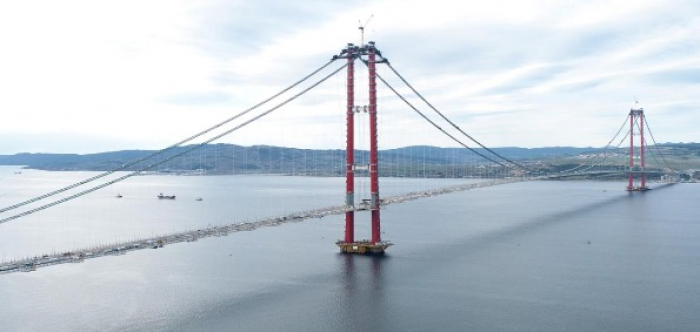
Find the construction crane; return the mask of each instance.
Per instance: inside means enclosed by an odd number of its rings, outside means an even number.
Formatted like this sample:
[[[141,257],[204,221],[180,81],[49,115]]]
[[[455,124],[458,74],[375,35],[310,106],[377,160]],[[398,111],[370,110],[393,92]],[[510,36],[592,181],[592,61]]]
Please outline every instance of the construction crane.
[[[358,29],[361,31],[361,46],[364,46],[364,30],[365,28],[369,23],[373,17],[373,15],[372,13],[363,25],[362,22],[358,20],[359,25],[360,24]]]

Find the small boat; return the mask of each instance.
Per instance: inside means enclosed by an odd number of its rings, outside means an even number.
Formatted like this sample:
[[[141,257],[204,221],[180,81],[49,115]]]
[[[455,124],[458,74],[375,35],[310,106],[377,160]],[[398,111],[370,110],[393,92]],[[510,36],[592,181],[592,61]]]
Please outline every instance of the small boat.
[[[157,197],[160,199],[169,199],[173,200],[177,197],[174,195],[163,195],[161,192]]]
[[[198,201],[202,201],[203,199],[200,197],[198,197],[194,200]]]
[[[121,198],[124,197],[120,194],[117,194],[116,197],[117,198]]]

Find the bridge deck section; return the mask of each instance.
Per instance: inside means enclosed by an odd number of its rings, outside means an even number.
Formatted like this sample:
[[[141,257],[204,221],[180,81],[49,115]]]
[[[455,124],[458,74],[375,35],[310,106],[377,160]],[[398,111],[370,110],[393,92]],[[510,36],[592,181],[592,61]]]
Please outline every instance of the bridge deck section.
[[[46,254],[34,257],[8,261],[0,263],[0,273],[19,272],[27,272],[36,270],[36,268],[65,263],[77,263],[82,262],[86,259],[115,255],[121,255],[134,250],[161,248],[166,245],[185,242],[193,242],[203,238],[218,236],[226,236],[232,233],[243,231],[250,231],[263,227],[277,226],[288,223],[305,221],[311,218],[322,218],[327,216],[344,214],[347,206],[342,205],[312,210],[304,211],[282,216],[269,217],[247,222],[215,226],[202,229],[184,231],[146,238],[142,238],[118,243],[106,244],[58,253]],[[507,178],[489,181],[465,184],[448,187],[412,192],[401,195],[388,197],[381,200],[381,206],[401,203],[413,200],[480,188],[524,181],[528,178]],[[354,207],[355,211],[369,210],[368,206],[360,204]]]

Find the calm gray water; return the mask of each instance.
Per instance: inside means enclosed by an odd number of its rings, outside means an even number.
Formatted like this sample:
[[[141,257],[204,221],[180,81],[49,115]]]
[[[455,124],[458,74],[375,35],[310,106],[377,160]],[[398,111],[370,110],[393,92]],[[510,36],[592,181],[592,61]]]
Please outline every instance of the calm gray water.
[[[158,248],[39,269],[35,272],[0,275],[0,331],[416,331],[437,330],[460,331],[695,331],[700,329],[700,222],[699,211],[700,185],[684,184],[657,187],[646,193],[626,193],[621,182],[529,182],[486,188],[389,206],[382,211],[384,238],[396,243],[384,258],[340,255],[333,243],[343,235],[343,216],[330,217]],[[344,179],[277,177],[177,177],[153,176],[134,179],[47,212],[0,225],[0,256],[8,258],[37,255],[43,252],[252,218],[342,203]],[[54,173],[27,170],[16,176],[11,168],[0,168],[0,205],[5,206],[93,173]],[[382,179],[383,196],[456,183],[452,180],[420,180]],[[357,227],[360,238],[368,236],[368,217],[360,213]],[[176,201],[159,201],[154,197],[160,192],[179,195]]]

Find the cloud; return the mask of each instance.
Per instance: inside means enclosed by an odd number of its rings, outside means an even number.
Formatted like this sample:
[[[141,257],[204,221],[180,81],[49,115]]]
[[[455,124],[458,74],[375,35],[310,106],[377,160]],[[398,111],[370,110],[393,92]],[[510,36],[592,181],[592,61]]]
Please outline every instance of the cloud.
[[[194,33],[193,44],[218,57],[228,58],[232,56],[256,54],[275,41],[286,38],[306,29],[313,29],[320,26],[327,20],[331,18],[333,13],[345,10],[351,6],[361,5],[364,1],[351,4],[347,2],[331,2],[321,1],[310,4],[303,5],[293,2],[283,2],[268,0],[262,0],[254,2],[236,1],[219,1],[211,2],[196,11],[195,15],[199,24]],[[289,48],[288,53],[292,54],[297,50]]]
[[[228,102],[233,98],[230,95],[219,91],[209,91],[211,92],[195,93],[187,93],[171,95],[160,98],[161,102],[173,104],[178,105],[204,105]]]
[[[500,77],[494,78],[491,86],[481,92],[485,94],[497,94],[510,93],[514,91],[533,87],[551,80],[564,73],[570,68],[568,66],[560,65],[536,65],[522,68],[518,68],[509,72],[505,73]]]
[[[683,84],[700,84],[700,68],[688,68],[686,69],[674,69],[656,72],[646,75],[646,79],[653,83]]]
[[[580,93],[584,91],[598,87],[605,83],[605,81],[601,79],[594,79],[592,80],[588,80],[562,84],[555,88],[562,92],[576,93]]]
[[[107,137],[103,135],[89,135],[77,133],[71,133],[63,132],[59,133],[53,132],[44,132],[42,133],[6,133],[0,134],[0,151],[5,151],[1,154],[12,154],[20,152],[47,153],[79,153],[77,154],[135,149],[157,148],[157,145],[146,145],[141,142],[132,140],[125,138]]]
[[[113,3],[73,0],[62,2],[4,2],[0,4],[0,89],[0,108],[8,117],[0,123],[0,132],[27,133],[71,133],[93,137],[119,137],[128,131],[129,139],[150,147],[175,142],[264,100],[325,63],[349,42],[359,43],[358,21],[374,15],[364,39],[373,40],[392,64],[427,99],[475,137],[493,146],[602,145],[616,130],[637,96],[645,107],[659,140],[692,140],[700,123],[692,113],[700,102],[697,92],[700,63],[700,4],[690,0],[634,2],[615,0],[577,2],[482,0],[466,2],[448,1],[274,2],[270,0],[249,2],[211,0],[187,2],[125,0]],[[242,130],[225,139],[243,145],[299,143],[302,148],[343,146],[345,79],[343,71],[298,100],[254,124],[255,130]],[[378,82],[383,147],[397,147],[409,144],[450,145]],[[378,72],[424,112],[431,112],[382,64]],[[367,104],[366,67],[357,63],[356,105]],[[2,147],[5,152],[33,151],[29,142]],[[338,61],[319,74],[324,75],[343,64]],[[282,97],[287,98],[307,85],[303,85]],[[169,126],[156,126],[167,117]]]

